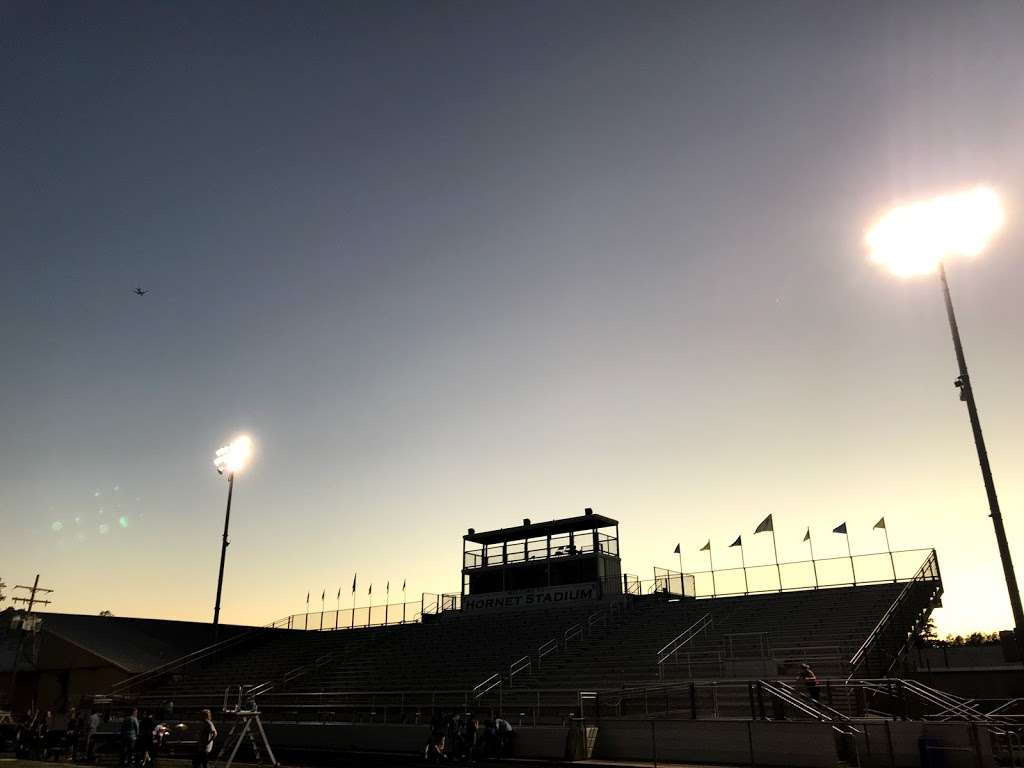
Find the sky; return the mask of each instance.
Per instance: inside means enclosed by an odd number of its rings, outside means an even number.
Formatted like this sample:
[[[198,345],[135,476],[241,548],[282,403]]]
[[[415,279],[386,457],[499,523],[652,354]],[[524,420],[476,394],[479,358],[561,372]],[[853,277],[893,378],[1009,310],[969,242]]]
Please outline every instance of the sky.
[[[10,586],[40,575],[58,611],[205,620],[211,616],[227,485],[211,465],[215,449],[243,430],[257,441],[253,464],[236,482],[221,620],[261,624],[304,609],[306,592],[347,593],[355,571],[362,586],[408,583],[408,595],[458,590],[462,533],[594,511],[619,519],[624,570],[649,579],[654,565],[674,567],[680,541],[685,571],[706,570],[706,539],[720,568],[738,565],[737,534],[750,564],[772,562],[770,538],[752,529],[772,513],[781,560],[805,559],[808,525],[818,558],[846,555],[846,539],[830,531],[845,520],[853,553],[884,551],[876,520],[885,515],[893,549],[937,548],[945,585],[939,632],[1005,629],[1012,622],[967,417],[953,384],[956,370],[937,278],[897,279],[866,261],[865,229],[893,204],[985,182],[999,190],[1008,211],[1005,228],[980,259],[950,262],[949,275],[1012,550],[1024,569],[1024,411],[1020,408],[1024,269],[1024,4],[1017,2],[510,2],[24,2],[0,4],[0,144],[0,346],[6,359],[0,393],[0,575]]]

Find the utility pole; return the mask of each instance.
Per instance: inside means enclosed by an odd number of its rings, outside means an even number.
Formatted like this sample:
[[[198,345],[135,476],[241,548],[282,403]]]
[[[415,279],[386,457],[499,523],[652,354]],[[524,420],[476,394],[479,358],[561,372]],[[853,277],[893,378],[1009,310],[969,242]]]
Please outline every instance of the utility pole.
[[[37,594],[52,594],[54,590],[39,587],[39,574],[37,574],[32,586],[16,585],[13,590],[24,590],[28,592],[29,597],[11,596],[12,603],[22,603],[28,605],[18,625],[19,633],[19,639],[12,666],[8,706],[13,712],[15,700],[18,665],[21,658],[26,635],[30,632],[38,631],[39,622],[30,618],[31,612],[36,605],[49,605],[52,601],[45,599],[37,598]]]
[[[40,575],[36,574],[32,587],[21,585],[14,586],[14,590],[25,590],[29,592],[29,597],[22,597],[12,596],[11,600],[15,603],[23,603],[27,604],[26,612],[31,613],[35,604],[45,605],[49,605],[52,601],[44,599],[39,599],[36,597],[37,593],[51,594],[54,590],[38,587]]]

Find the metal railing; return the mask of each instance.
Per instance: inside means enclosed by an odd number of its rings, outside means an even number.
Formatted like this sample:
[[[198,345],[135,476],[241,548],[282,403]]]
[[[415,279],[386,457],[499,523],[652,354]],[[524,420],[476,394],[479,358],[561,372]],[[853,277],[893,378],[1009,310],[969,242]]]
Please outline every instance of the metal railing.
[[[597,542],[595,549],[594,536],[590,531],[582,534],[554,536],[508,542],[503,550],[502,545],[492,545],[464,551],[464,568],[469,569],[534,561],[561,559],[583,554],[600,553],[614,555],[618,554],[618,541],[614,536],[603,533],[596,534]]]
[[[471,692],[473,698],[478,699],[485,694],[493,689],[502,685],[503,681],[501,673],[495,673],[474,687]]]
[[[437,597],[425,594],[419,602],[410,601],[369,606],[293,614],[277,620],[267,625],[268,628],[303,631],[335,631],[373,627],[420,623],[424,609],[424,605],[427,597]]]
[[[186,668],[215,656],[226,650],[253,639],[258,635],[266,632],[269,627],[258,627],[210,645],[115,683],[111,689],[114,694],[123,694],[146,683],[166,675],[177,673],[182,671]]]
[[[927,581],[934,582],[934,589],[941,591],[941,576],[935,551],[933,548],[924,561],[907,583],[865,640],[849,660],[849,677],[853,678],[861,666],[872,652],[879,649],[879,645],[887,635],[899,635],[895,638],[900,646],[894,654],[885,654],[894,659],[903,651],[910,636],[906,629],[906,622],[899,622],[902,628],[893,626],[895,618],[906,608],[915,587]],[[937,595],[933,594],[929,599],[933,602]],[[887,673],[890,667],[882,671]],[[913,610],[913,606],[908,607]]]
[[[677,592],[700,599],[818,589],[905,582],[913,579],[923,559],[934,550],[914,549],[862,554],[858,555],[757,565],[682,573],[657,567],[655,579],[641,579],[631,574],[623,575],[624,591],[633,596],[667,593],[669,597],[677,596]]]
[[[532,674],[532,661],[530,656],[526,655],[511,664],[509,668],[509,673],[508,677],[511,684],[516,675],[523,673],[524,671],[528,674]]]
[[[664,665],[667,660],[675,655],[685,646],[701,633],[706,633],[713,625],[713,615],[707,613],[657,651],[657,667],[659,679],[664,677]]]
[[[609,616],[609,612],[605,610],[601,610],[588,616],[586,621],[587,625],[587,634],[592,634],[596,626],[603,623],[607,628]]]
[[[551,639],[540,646],[537,651],[538,667],[540,666],[541,660],[552,653],[556,652],[560,648],[556,639]]]

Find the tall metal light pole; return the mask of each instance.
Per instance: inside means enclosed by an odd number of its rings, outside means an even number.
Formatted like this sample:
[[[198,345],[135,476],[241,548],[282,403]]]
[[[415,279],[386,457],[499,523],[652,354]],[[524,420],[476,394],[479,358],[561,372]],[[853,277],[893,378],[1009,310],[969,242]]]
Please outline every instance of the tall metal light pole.
[[[1024,661],[1024,612],[993,479],[943,261],[950,256],[978,256],[1001,227],[1004,219],[1002,204],[994,191],[983,186],[973,189],[896,208],[884,216],[866,235],[872,260],[905,277],[938,271],[959,371],[955,386],[960,389],[960,399],[966,403],[1014,620],[1016,644]]]
[[[219,569],[213,618],[214,636],[214,643],[219,639],[219,619],[223,581],[227,548],[229,544],[229,525],[235,475],[245,467],[252,453],[253,448],[251,439],[247,436],[243,435],[234,439],[230,444],[219,449],[215,455],[214,464],[219,474],[228,476],[228,492],[220,557]]]
[[[1024,658],[1024,611],[1013,565],[980,421],[947,280],[944,266],[940,261],[939,272],[947,314],[959,371],[955,384],[960,390],[960,398],[966,404],[995,534],[1014,619],[1016,640],[1022,661]]]

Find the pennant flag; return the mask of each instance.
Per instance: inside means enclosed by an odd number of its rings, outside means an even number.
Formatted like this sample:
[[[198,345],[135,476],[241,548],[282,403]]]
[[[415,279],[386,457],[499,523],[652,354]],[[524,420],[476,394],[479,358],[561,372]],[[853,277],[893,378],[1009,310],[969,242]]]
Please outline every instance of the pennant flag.
[[[322,595],[321,598],[323,602],[325,598],[325,588],[322,592]]]
[[[307,591],[306,604],[308,605],[310,597],[310,595],[309,591]]]
[[[341,591],[341,587],[339,587],[338,590],[337,595],[337,599],[341,600],[340,599]]]
[[[873,526],[873,529],[886,529],[886,526],[884,516]]]
[[[728,546],[732,547],[739,546],[743,547],[742,546],[741,536],[738,536],[736,540],[730,545]]]
[[[389,592],[390,586],[390,584],[389,579],[386,584],[386,591]]]
[[[355,573],[353,578],[352,587],[352,593],[354,594],[356,590],[357,580],[357,573]]]
[[[811,538],[810,533],[809,527],[808,527],[804,537],[803,536],[803,541],[810,541]]]
[[[698,551],[710,551],[710,540],[708,540],[708,542]]]
[[[369,587],[368,594],[368,595],[372,595],[372,582]]]
[[[673,553],[678,554],[682,553],[681,552],[681,545],[682,544],[678,543],[677,544],[673,552]]]
[[[406,580],[403,580],[402,591],[405,592],[406,590]]]
[[[768,531],[769,533],[774,531],[772,514],[769,514],[757,527],[754,533],[757,534]]]
[[[845,522],[844,522],[833,529],[833,533],[847,535],[847,526]]]

